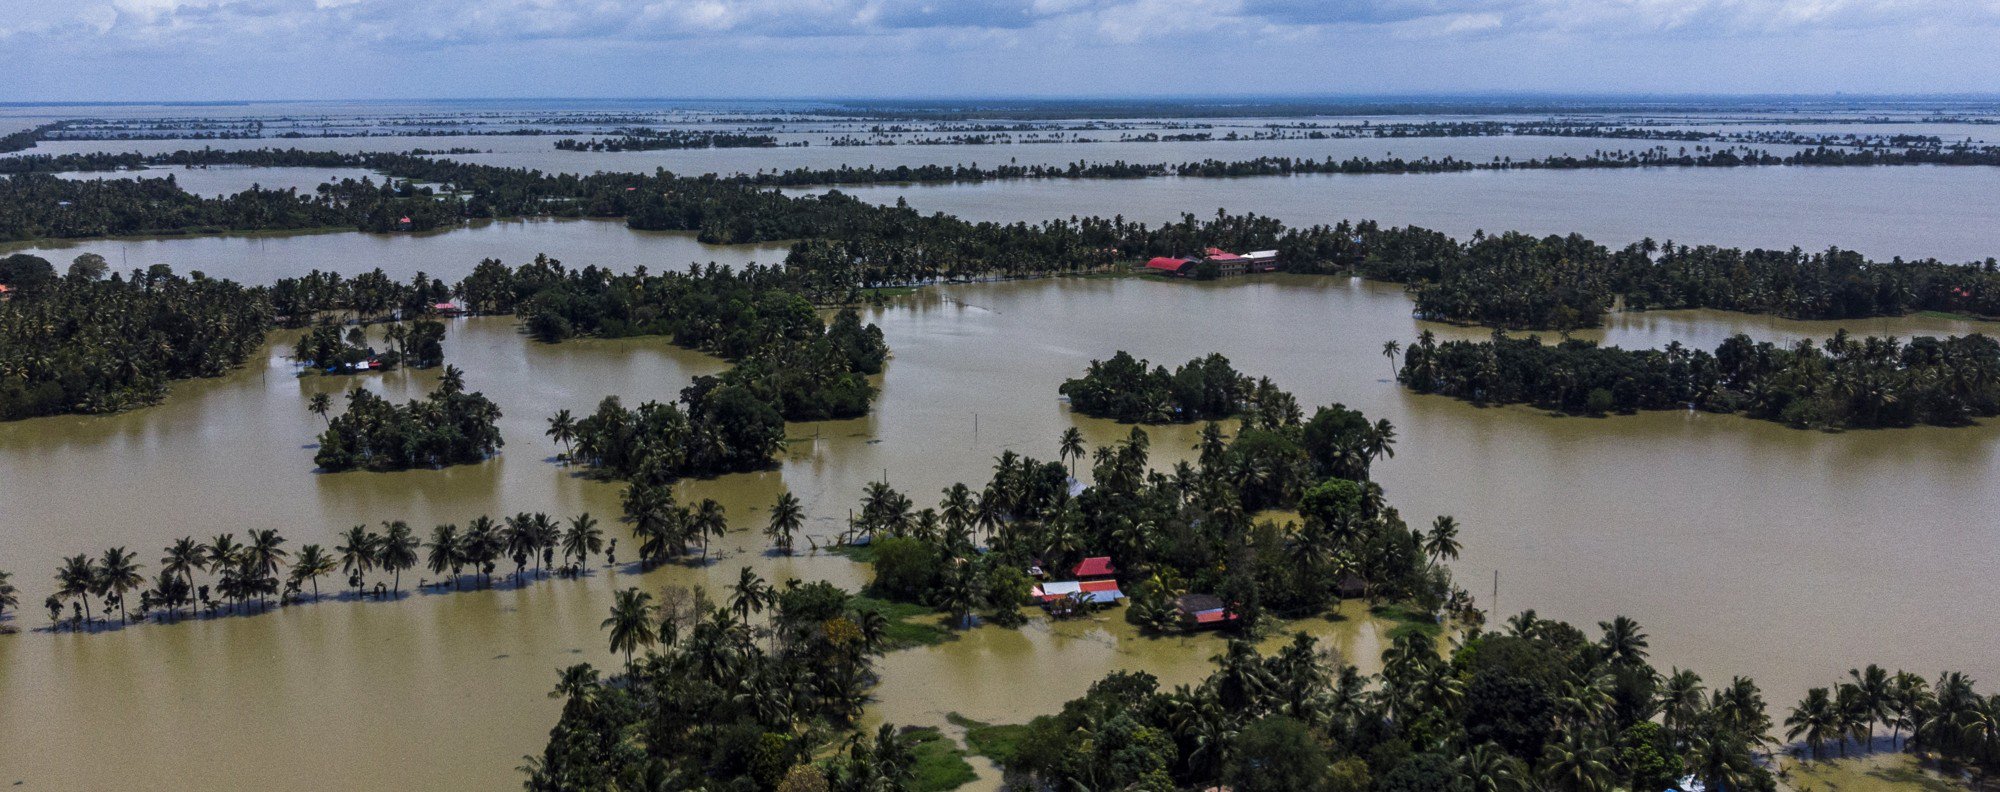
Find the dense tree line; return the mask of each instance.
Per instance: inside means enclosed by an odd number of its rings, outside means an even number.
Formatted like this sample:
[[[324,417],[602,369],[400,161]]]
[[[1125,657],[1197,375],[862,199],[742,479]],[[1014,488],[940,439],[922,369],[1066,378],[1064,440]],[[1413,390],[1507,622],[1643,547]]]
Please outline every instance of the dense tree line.
[[[1872,663],[1864,669],[1850,669],[1847,680],[1830,687],[1812,688],[1790,711],[1784,722],[1786,738],[1804,743],[1806,756],[1815,761],[1822,760],[1825,742],[1835,742],[1843,759],[1848,755],[1850,741],[1864,751],[1874,751],[1877,726],[1891,729],[1889,749],[1936,757],[1947,769],[1970,769],[1984,780],[2000,770],[2000,697],[1977,694],[1974,680],[1962,672],[1943,672],[1933,685],[1920,675],[1902,670],[1892,674]]]
[[[852,730],[876,680],[871,660],[886,647],[888,622],[877,610],[861,607],[849,593],[824,581],[770,585],[746,569],[723,603],[714,603],[702,591],[671,587],[658,595],[632,588],[619,592],[604,623],[612,648],[628,658],[623,672],[606,679],[587,663],[566,668],[552,696],[566,702],[544,748],[524,763],[525,789],[547,792],[562,790],[741,788],[865,792],[909,789],[916,761],[908,736],[887,724],[872,735]]]
[[[361,387],[349,392],[346,412],[329,420],[326,431],[321,434],[314,462],[327,472],[361,469],[380,471],[467,464],[483,460],[498,452],[503,442],[496,425],[500,415],[498,406],[478,392],[465,392],[462,372],[448,365],[438,387],[426,399],[399,406]]]
[[[0,421],[65,413],[107,413],[159,401],[171,380],[218,375],[238,365],[261,349],[272,311],[263,291],[193,273],[185,278],[162,266],[101,279],[102,259],[85,255],[67,276],[57,277],[48,261],[21,253],[0,260],[0,280],[15,290],[0,302]]]
[[[1198,685],[1165,689],[1149,673],[1117,672],[1097,682],[1085,696],[1018,729],[1001,763],[1039,787],[1172,790],[1225,787],[1246,792],[1434,792],[1643,790],[1674,789],[1687,775],[1716,790],[1772,790],[1775,780],[1757,758],[1771,724],[1760,689],[1743,676],[1707,692],[1698,676],[1678,669],[1668,676],[1647,664],[1648,637],[1626,617],[1600,623],[1601,637],[1594,640],[1575,627],[1527,612],[1508,620],[1505,630],[1485,633],[1475,627],[1453,651],[1442,657],[1434,638],[1405,632],[1382,652],[1383,672],[1365,676],[1304,634],[1269,656],[1247,642],[1232,642],[1218,658],[1215,672]]]
[[[537,580],[556,570],[571,577],[583,574],[594,555],[606,550],[602,530],[587,512],[569,520],[567,528],[545,513],[521,513],[498,520],[482,515],[461,530],[456,524],[437,525],[424,542],[404,520],[384,521],[381,533],[359,524],[342,532],[332,548],[310,543],[288,551],[287,538],[275,529],[252,530],[242,541],[233,533],[221,533],[203,542],[186,536],[166,546],[151,580],[143,574],[146,564],[124,547],[109,548],[97,557],[82,554],[65,558],[56,571],[54,592],[45,601],[53,629],[86,630],[104,624],[115,607],[122,625],[135,621],[175,622],[188,615],[246,615],[266,613],[273,595],[281,607],[321,601],[320,578],[339,573],[357,601],[369,595],[368,574],[379,573],[388,577],[373,584],[374,599],[399,598],[402,573],[422,568],[439,577],[420,581],[421,586],[459,590],[467,584],[487,588],[501,559],[513,560],[515,585],[520,586],[532,562]],[[4,573],[0,573],[0,613],[18,603]],[[126,599],[137,592],[136,608]],[[72,615],[62,615],[67,603]]]
[[[1136,359],[1122,349],[1107,361],[1092,360],[1083,377],[1064,381],[1059,390],[1079,413],[1133,423],[1158,423],[1220,420],[1240,412],[1257,393],[1274,391],[1268,380],[1260,384],[1237,372],[1226,358],[1218,354],[1191,360],[1170,373],[1164,366],[1148,367],[1148,361]]]
[[[775,136],[748,132],[728,132],[669,130],[639,128],[616,130],[612,136],[582,139],[566,138],[554,142],[555,149],[571,151],[611,152],[681,149],[775,147],[781,145]]]
[[[1853,339],[1843,331],[1819,345],[1808,339],[1785,347],[1734,335],[1711,353],[1673,343],[1663,350],[1624,350],[1574,338],[1550,346],[1533,337],[1438,343],[1427,333],[1407,351],[1398,379],[1413,390],[1493,404],[1523,403],[1574,414],[1680,409],[1736,412],[1797,427],[1822,429],[1900,427],[1924,424],[1953,426],[2000,414],[2000,342],[1979,334],[1950,338],[1918,337],[1906,343],[1890,338]]]
[[[373,361],[382,371],[404,365],[413,368],[433,368],[444,363],[443,341],[445,325],[435,319],[419,318],[407,323],[391,323],[385,328],[384,337],[387,348],[378,354],[367,342],[366,331],[361,326],[348,326],[344,334],[340,325],[328,323],[316,325],[302,335],[294,347],[293,356],[301,365],[331,373],[351,372],[359,363]]]

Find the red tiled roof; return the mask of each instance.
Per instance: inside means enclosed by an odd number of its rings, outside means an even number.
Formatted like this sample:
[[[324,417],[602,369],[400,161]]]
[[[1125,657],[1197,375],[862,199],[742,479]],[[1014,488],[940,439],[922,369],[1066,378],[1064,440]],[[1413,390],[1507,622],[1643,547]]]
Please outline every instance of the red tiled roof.
[[[1074,568],[1073,575],[1080,578],[1089,577],[1103,577],[1113,575],[1116,571],[1109,556],[1086,558]]]
[[[1145,268],[1172,272],[1176,272],[1183,266],[1191,262],[1187,260],[1167,257],[1155,257],[1145,264]]]
[[[1194,614],[1195,623],[1202,624],[1217,623],[1227,621],[1233,621],[1237,619],[1237,615],[1218,608],[1217,610],[1205,611]]]
[[[1082,581],[1079,585],[1080,590],[1086,592],[1109,591],[1115,591],[1119,590],[1119,586],[1117,582],[1112,580],[1098,580],[1096,581]]]
[[[1235,254],[1224,251],[1218,248],[1211,247],[1206,249],[1206,257],[1215,260],[1234,260],[1242,258]]]

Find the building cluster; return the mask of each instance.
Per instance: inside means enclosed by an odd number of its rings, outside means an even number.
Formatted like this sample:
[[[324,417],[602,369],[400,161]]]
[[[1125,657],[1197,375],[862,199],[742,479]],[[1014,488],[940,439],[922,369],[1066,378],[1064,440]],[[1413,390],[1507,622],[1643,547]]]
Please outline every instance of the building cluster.
[[[1279,259],[1277,250],[1261,250],[1237,255],[1211,246],[1201,256],[1183,257],[1155,257],[1145,263],[1144,268],[1147,272],[1173,277],[1201,277],[1206,272],[1215,277],[1228,277],[1253,273],[1273,272],[1279,270]]]

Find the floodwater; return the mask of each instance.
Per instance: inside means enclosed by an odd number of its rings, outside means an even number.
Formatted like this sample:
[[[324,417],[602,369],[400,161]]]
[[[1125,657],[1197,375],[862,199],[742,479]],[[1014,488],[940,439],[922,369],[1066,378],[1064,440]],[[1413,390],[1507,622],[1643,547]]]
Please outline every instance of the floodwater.
[[[262,285],[317,269],[351,276],[377,268],[401,281],[421,272],[453,283],[471,273],[482,258],[497,258],[511,265],[523,264],[542,252],[576,269],[593,264],[623,271],[642,265],[657,271],[710,262],[739,266],[751,263],[782,264],[788,244],[712,245],[698,243],[692,233],[631,230],[621,221],[599,220],[534,219],[482,222],[434,232],[379,234],[344,231],[303,234],[238,234],[188,237],[178,236],[40,241],[0,246],[0,253],[28,252],[62,265],[84,253],[102,254],[115,272],[165,263],[181,274],[199,269],[212,277]]]
[[[1291,225],[1331,224],[1344,219],[1429,227],[1464,239],[1476,230],[1563,234],[1575,232],[1615,248],[1648,237],[1688,244],[1821,250],[1833,245],[1883,259],[1932,257],[1955,263],[1999,257],[2000,167],[1880,167],[1657,168],[1612,170],[1475,172],[1443,174],[1359,175],[1328,174],[1224,179],[1173,178],[1047,183],[1016,181],[942,185],[877,185],[840,188],[848,194],[887,205],[903,198],[920,212],[943,212],[974,221],[1029,222],[1076,215],[1114,216],[1151,223],[1177,221],[1184,212],[1207,218],[1220,208],[1275,217]]]
[[[561,665],[613,662],[598,624],[618,587],[701,583],[719,591],[746,564],[771,581],[820,578],[858,588],[865,569],[839,557],[763,555],[762,511],[787,487],[806,503],[813,536],[832,535],[868,481],[883,478],[925,503],[953,481],[983,482],[1004,449],[1052,459],[1061,430],[1078,425],[1092,445],[1120,439],[1129,427],[1073,415],[1055,399],[1058,383],[1120,348],[1170,365],[1213,350],[1295,392],[1307,406],[1341,401],[1398,426],[1397,455],[1376,467],[1392,501],[1413,522],[1450,512],[1465,525],[1460,581],[1502,615],[1527,608],[1586,627],[1624,613],[1646,626],[1657,663],[1693,668],[1712,680],[1751,674],[1778,706],[1862,663],[2000,679],[2000,649],[1986,617],[2000,608],[1989,565],[2000,549],[1995,426],[1825,434],[1727,416],[1669,413],[1601,419],[1553,418],[1524,408],[1488,409],[1406,393],[1391,383],[1380,343],[1431,329],[1452,338],[1484,331],[1418,324],[1399,288],[1329,277],[1273,276],[1209,284],[1123,279],[1069,279],[937,287],[873,312],[893,351],[874,414],[861,420],[791,425],[789,453],[775,470],[682,484],[683,498],[717,497],[738,531],[717,544],[712,566],[614,570],[481,592],[408,594],[396,603],[341,601],[327,578],[328,601],[270,614],[78,634],[40,632],[53,569],[61,556],[126,544],[152,569],[172,538],[279,527],[295,549],[352,525],[402,518],[417,527],[521,511],[598,514],[616,537],[617,486],[577,477],[552,460],[543,420],[558,409],[586,412],[604,395],[661,400],[723,363],[652,339],[535,344],[503,317],[452,321],[447,358],[502,407],[506,450],[490,462],[434,472],[314,474],[309,456],[321,420],[304,409],[311,394],[363,385],[402,399],[429,389],[436,372],[298,379],[281,355],[292,334],[276,333],[267,357],[223,378],[178,384],[165,404],[114,416],[48,418],[0,424],[0,563],[22,588],[21,634],[0,638],[0,779],[42,789],[97,789],[146,778],[162,788],[350,789],[365,788],[493,789],[515,786],[520,757],[539,748],[560,704],[544,697]],[[1148,669],[1170,683],[1198,680],[1221,645],[1215,638],[1137,639],[1115,612],[1100,620],[971,630],[957,641],[883,657],[873,720],[940,725],[948,711],[1000,723],[1053,711],[1111,669]],[[1733,331],[1776,339],[1829,334],[1835,326],[1711,312],[1615,315],[1600,337],[1619,345],[1712,344]],[[1372,624],[1355,619],[1304,625],[1368,668],[1383,642]],[[1849,325],[1855,332],[1950,333],[1981,326],[1914,317]],[[1194,426],[1154,431],[1156,465],[1192,456]]]

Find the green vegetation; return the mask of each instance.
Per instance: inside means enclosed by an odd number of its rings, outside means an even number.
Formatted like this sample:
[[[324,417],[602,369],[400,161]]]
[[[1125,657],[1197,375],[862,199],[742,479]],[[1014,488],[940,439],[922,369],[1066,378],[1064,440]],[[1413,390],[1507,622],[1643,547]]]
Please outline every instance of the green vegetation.
[[[935,727],[905,729],[902,736],[910,741],[915,760],[910,779],[904,787],[911,792],[941,792],[957,788],[976,779],[977,775],[972,767],[965,759],[966,752]]]
[[[1439,344],[1427,333],[1406,354],[1398,380],[1416,391],[1496,404],[1523,403],[1574,414],[1690,409],[1743,414],[1796,427],[1827,429],[1966,425],[1976,418],[2000,415],[2000,344],[1981,334],[1947,338],[1917,337],[1905,343],[1892,338],[1851,339],[1843,330],[1820,345],[1806,339],[1785,348],[1739,335],[1726,340],[1713,354],[1672,344],[1663,350],[1625,350],[1573,339],[1546,346],[1537,338],[1511,339],[1498,334],[1486,342],[1452,341]]]
[[[1005,766],[1014,761],[1020,749],[1021,742],[1028,736],[1029,728],[1026,724],[1011,724],[993,725],[967,718],[956,712],[947,714],[947,721],[966,730],[966,743],[971,753],[991,759],[996,763]]]
[[[918,604],[887,600],[858,594],[850,602],[855,612],[877,614],[883,621],[882,644],[885,651],[922,646],[936,645],[957,638],[956,634],[946,627],[936,611]]]
[[[1532,612],[1510,619],[1506,632],[1474,632],[1448,657],[1440,657],[1432,639],[1413,633],[1398,638],[1383,653],[1384,672],[1370,677],[1320,651],[1314,639],[1303,634],[1273,655],[1260,655],[1248,642],[1230,642],[1212,675],[1199,685],[1165,690],[1147,673],[1113,672],[1057,714],[1035,718],[1015,740],[1003,765],[1041,786],[1095,789],[1200,789],[1222,784],[1241,790],[1468,792],[1475,790],[1649,790],[1666,788],[1690,774],[1712,789],[1771,790],[1774,781],[1754,757],[1770,724],[1758,688],[1740,677],[1706,697],[1698,677],[1678,669],[1669,685],[1646,662],[1647,639],[1635,623],[1623,618],[1600,624],[1604,636],[1593,642],[1568,624],[1538,619]]]
[[[1268,380],[1258,383],[1238,373],[1220,353],[1189,361],[1170,374],[1163,366],[1153,367],[1121,350],[1107,361],[1092,361],[1083,377],[1065,381],[1058,392],[1070,398],[1073,409],[1084,414],[1127,422],[1161,423],[1224,419],[1241,411],[1249,399],[1277,392]]]
[[[261,350],[272,312],[263,292],[196,274],[184,279],[163,266],[102,280],[83,272],[58,278],[46,260],[19,254],[0,260],[0,279],[19,291],[0,300],[0,421],[65,413],[106,413],[157,402],[174,379],[219,375]]]
[[[851,731],[874,680],[871,660],[884,646],[884,622],[880,614],[853,609],[849,594],[823,581],[770,587],[744,570],[744,584],[734,587],[725,608],[709,601],[698,591],[670,588],[658,595],[630,588],[620,593],[605,623],[613,650],[628,656],[625,671],[607,680],[586,663],[565,669],[553,695],[566,703],[545,747],[523,765],[529,790],[690,789],[725,781],[756,789],[909,790],[944,789],[970,767],[933,731],[902,732],[886,725],[872,737]],[[822,761],[811,760],[817,750],[851,733],[845,749]],[[752,614],[767,614],[763,627],[753,631]]]
[[[466,464],[481,461],[498,452],[503,442],[496,425],[501,413],[495,404],[478,392],[465,393],[462,372],[448,366],[438,388],[425,399],[398,406],[360,387],[350,391],[347,412],[331,419],[313,459],[324,471],[335,472],[359,469],[381,471]]]
[[[83,554],[66,558],[55,573],[56,593],[44,601],[53,629],[79,631],[100,626],[115,607],[122,624],[151,619],[173,623],[188,614],[245,615],[264,613],[273,595],[282,607],[321,600],[320,578],[342,572],[355,600],[366,595],[370,572],[388,576],[373,583],[374,599],[399,598],[402,573],[421,567],[439,577],[423,581],[427,587],[460,589],[468,572],[475,587],[489,587],[499,559],[510,558],[515,565],[514,580],[518,588],[533,562],[533,577],[542,580],[561,558],[565,575],[578,576],[604,545],[595,519],[586,512],[569,521],[568,530],[545,513],[520,513],[500,521],[484,516],[473,519],[462,532],[456,524],[438,525],[424,543],[404,520],[385,521],[380,533],[358,524],[342,532],[331,550],[317,543],[286,550],[287,538],[275,529],[252,530],[242,542],[232,533],[219,534],[204,543],[186,536],[163,548],[156,576],[149,581],[142,573],[146,565],[123,547],[110,548],[96,558]],[[19,604],[5,574],[0,572],[0,613]],[[128,609],[128,595],[138,593],[136,609]],[[197,577],[201,572],[213,576],[209,582]],[[72,616],[62,615],[67,602]]]

